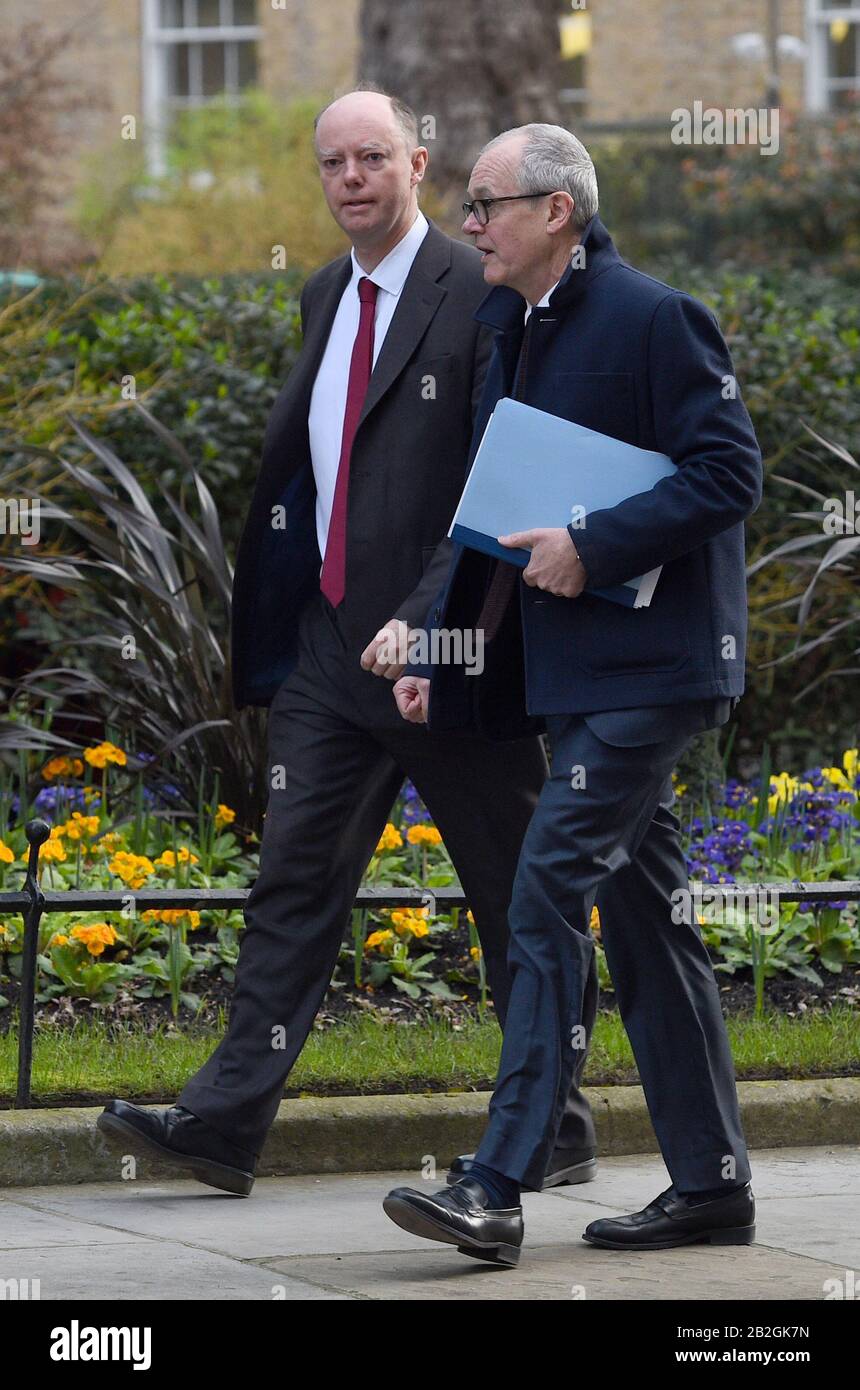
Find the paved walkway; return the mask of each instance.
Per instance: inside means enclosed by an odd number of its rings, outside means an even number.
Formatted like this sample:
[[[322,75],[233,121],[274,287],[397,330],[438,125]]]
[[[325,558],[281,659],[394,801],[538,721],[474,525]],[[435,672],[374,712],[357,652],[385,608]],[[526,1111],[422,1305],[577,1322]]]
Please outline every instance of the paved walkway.
[[[757,1201],[757,1244],[749,1248],[694,1247],[634,1256],[587,1246],[580,1236],[589,1219],[638,1209],[670,1183],[659,1157],[635,1156],[603,1159],[595,1182],[524,1197],[526,1240],[520,1265],[514,1270],[490,1267],[401,1231],[381,1212],[382,1195],[399,1182],[419,1187],[423,1180],[413,1172],[258,1179],[250,1198],[230,1197],[191,1181],[135,1182],[5,1189],[0,1195],[0,1279],[39,1279],[41,1300],[206,1299],[390,1300],[554,1299],[823,1300],[826,1280],[836,1279],[860,1296],[860,1150],[848,1146],[754,1151],[753,1186]]]

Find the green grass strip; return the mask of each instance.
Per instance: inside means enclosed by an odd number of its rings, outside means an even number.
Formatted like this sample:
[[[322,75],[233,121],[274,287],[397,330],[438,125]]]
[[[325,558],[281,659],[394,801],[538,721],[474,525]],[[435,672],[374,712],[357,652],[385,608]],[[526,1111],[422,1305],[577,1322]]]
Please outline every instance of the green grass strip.
[[[491,1084],[498,1062],[500,1034],[494,1020],[466,1022],[460,1029],[445,1021],[392,1024],[366,1014],[311,1033],[287,1083],[290,1094],[363,1094],[405,1091],[483,1089]],[[212,1052],[220,1034],[213,1032],[164,1030],[148,1034],[130,1027],[109,1027],[97,1020],[81,1020],[70,1028],[37,1031],[34,1048],[33,1097],[42,1104],[59,1097],[84,1103],[108,1096],[170,1101]],[[729,1017],[728,1028],[738,1079],[860,1074],[857,1046],[860,1023],[857,1011],[841,1004],[792,1019],[775,1011],[760,1019],[742,1015]],[[599,1014],[586,1069],[586,1084],[635,1084],[638,1079],[629,1043],[617,1013]],[[0,1105],[14,1096],[18,1041],[13,1031],[0,1035]]]

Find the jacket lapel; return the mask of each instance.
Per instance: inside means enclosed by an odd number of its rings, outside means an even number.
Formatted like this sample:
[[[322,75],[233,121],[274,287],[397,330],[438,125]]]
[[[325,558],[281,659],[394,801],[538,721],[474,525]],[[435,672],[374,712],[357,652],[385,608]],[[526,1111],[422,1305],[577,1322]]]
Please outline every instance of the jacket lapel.
[[[315,295],[302,348],[273,406],[263,446],[263,470],[274,459],[278,479],[288,476],[297,468],[310,462],[307,428],[311,393],[340,299],[352,273],[350,257],[346,256],[332,264],[331,273]]]
[[[334,264],[331,275],[314,300],[307,333],[303,345],[303,349],[293,368],[294,389],[301,391],[315,379],[331,330],[340,301],[352,275],[351,258],[347,255]]]
[[[373,370],[359,421],[359,426],[396,380],[419,344],[447,293],[437,282],[450,265],[451,252],[448,238],[431,222],[427,233],[418,251],[405,283],[395,312]]]

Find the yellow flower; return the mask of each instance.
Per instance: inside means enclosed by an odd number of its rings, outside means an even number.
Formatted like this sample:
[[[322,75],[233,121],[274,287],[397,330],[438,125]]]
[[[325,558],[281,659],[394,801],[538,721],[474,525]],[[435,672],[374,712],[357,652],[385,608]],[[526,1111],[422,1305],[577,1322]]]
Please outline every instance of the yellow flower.
[[[122,841],[122,836],[118,831],[107,832],[97,841],[96,848],[107,853],[112,853]]]
[[[54,835],[52,831],[52,837],[42,845],[40,852],[40,860],[44,862],[64,862],[67,858],[66,852],[59,837]],[[21,857],[26,860],[28,857],[28,851]]]
[[[395,910],[391,912],[391,919],[397,932],[402,936],[410,934],[417,937],[422,937],[428,935],[429,929],[426,919],[429,910],[426,906],[418,909]]]
[[[800,785],[797,779],[792,777],[787,773],[783,772],[770,777],[771,794],[781,801],[790,801],[796,794]]]
[[[187,918],[189,927],[193,930],[200,926],[200,913],[194,910],[186,909],[153,909],[144,911],[141,915],[143,920],[159,920],[169,924],[179,924],[183,918]]]
[[[858,749],[846,749],[843,755],[843,767],[826,767],[821,769],[822,775],[835,786],[842,790],[853,791],[858,768]]]
[[[481,959],[483,954],[481,948],[477,946],[472,946],[469,953],[473,960],[477,961]]]
[[[99,922],[73,928],[70,934],[72,939],[81,941],[92,956],[97,956],[103,953],[105,946],[114,945],[117,939],[117,934],[114,928],[105,922]]]
[[[601,932],[601,927],[599,911],[595,904],[592,909],[589,926],[592,933],[599,937]]]
[[[390,930],[379,930],[366,937],[364,950],[367,951],[375,948],[383,949],[394,941],[394,933]]]
[[[165,850],[154,862],[156,867],[176,868],[177,863],[184,863],[188,862],[195,863],[199,862],[198,857],[192,853],[186,846],[182,846],[175,854],[172,850]]]
[[[53,758],[46,763],[42,770],[42,775],[45,780],[50,782],[53,778],[59,776],[64,773],[68,773],[71,769],[71,765],[69,759],[64,756],[58,756]]]
[[[215,820],[216,829],[220,829],[234,821],[236,816],[236,812],[223,803],[219,803],[217,809]]]
[[[474,926],[475,924],[475,920],[471,909],[468,909],[466,915],[467,921]]]
[[[83,757],[93,768],[104,768],[108,762],[123,766],[127,764],[126,753],[108,741],[103,741],[102,743],[92,748],[84,750]]]
[[[0,839],[0,862],[5,863],[10,863],[14,862],[14,852]]]
[[[70,939],[67,935],[60,933],[56,933],[51,939],[48,944],[49,948],[56,946],[66,946],[70,944]]]
[[[435,826],[423,825],[414,825],[407,831],[407,839],[409,843],[415,845],[420,844],[437,845],[442,842],[442,835]]]
[[[152,861],[145,856],[138,856],[126,851],[117,851],[109,862],[109,868],[111,872],[122,879],[126,886],[137,888],[143,885],[147,877],[155,871]]]
[[[403,844],[402,836],[400,832],[391,822],[387,823],[384,831],[377,845],[375,852],[378,855],[388,850],[397,848]]]
[[[17,933],[5,923],[0,923],[0,940],[13,941]]]
[[[97,833],[99,825],[99,816],[83,816],[80,812],[74,811],[70,820],[63,827],[71,840],[78,840],[91,837]]]

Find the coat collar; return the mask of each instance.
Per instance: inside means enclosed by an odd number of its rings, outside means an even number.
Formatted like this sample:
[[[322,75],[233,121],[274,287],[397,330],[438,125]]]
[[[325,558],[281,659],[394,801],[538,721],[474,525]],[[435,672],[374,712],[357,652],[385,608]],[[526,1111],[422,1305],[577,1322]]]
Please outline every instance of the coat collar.
[[[538,317],[553,310],[569,308],[579,300],[596,277],[621,259],[609,233],[597,214],[585,225],[580,244],[585,248],[585,266],[578,266],[572,262],[565,272],[553,293],[548,308],[532,310]],[[485,297],[474,316],[478,321],[503,332],[522,330],[527,301],[520,293],[507,286],[497,286]]]

